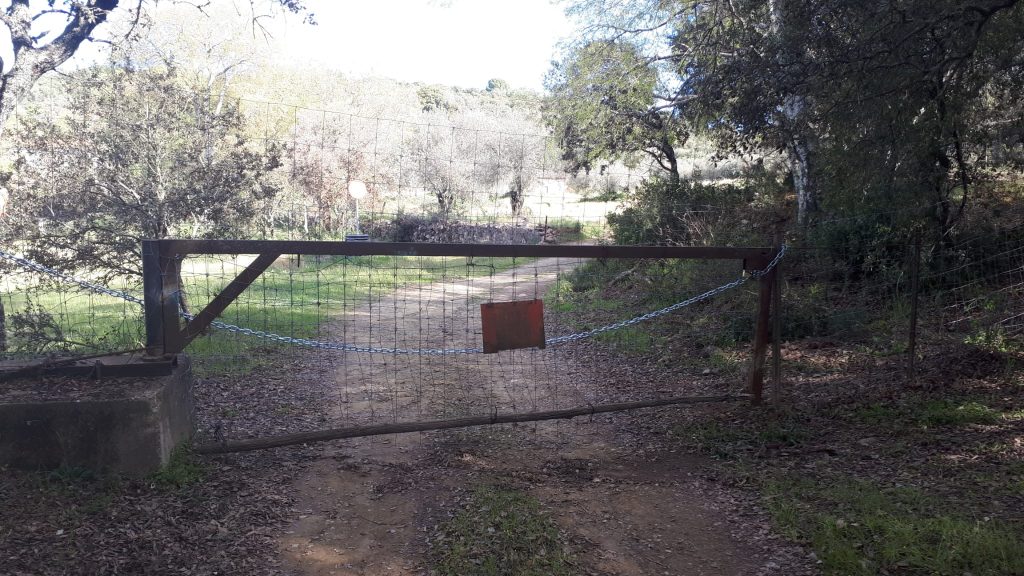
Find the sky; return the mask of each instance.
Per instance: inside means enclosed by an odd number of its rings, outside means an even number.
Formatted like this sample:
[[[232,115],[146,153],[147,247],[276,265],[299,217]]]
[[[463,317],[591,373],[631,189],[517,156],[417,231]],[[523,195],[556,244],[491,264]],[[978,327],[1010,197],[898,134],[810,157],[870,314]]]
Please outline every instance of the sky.
[[[555,56],[558,42],[571,35],[573,28],[560,5],[553,5],[550,0],[398,0],[376,1],[342,0],[307,0],[306,4],[316,16],[317,26],[302,25],[299,18],[289,18],[284,30],[275,34],[283,49],[281,57],[287,61],[321,65],[356,76],[383,76],[405,81],[443,84],[472,88],[484,88],[490,78],[502,78],[515,88],[542,89],[544,76]]]
[[[356,76],[382,76],[408,82],[451,85],[467,88],[484,88],[492,77],[503,79],[513,87],[542,90],[544,76],[556,56],[558,42],[572,36],[574,27],[564,13],[564,7],[548,0],[303,0],[315,17],[317,25],[304,24],[301,17],[292,15],[265,20],[264,24],[273,37],[276,56],[279,62],[321,66]],[[65,69],[87,65],[104,57],[105,44],[85,43]],[[60,16],[48,15],[35,24],[41,30],[60,29]],[[0,42],[0,57],[8,64],[11,60],[9,36],[4,28]],[[248,0],[216,0],[222,2],[234,2],[240,14],[248,14]],[[32,0],[33,9],[40,10],[46,8],[46,0]],[[119,20],[128,19],[127,12],[116,15]],[[99,35],[111,34],[109,25]],[[0,0],[0,8],[10,4]]]

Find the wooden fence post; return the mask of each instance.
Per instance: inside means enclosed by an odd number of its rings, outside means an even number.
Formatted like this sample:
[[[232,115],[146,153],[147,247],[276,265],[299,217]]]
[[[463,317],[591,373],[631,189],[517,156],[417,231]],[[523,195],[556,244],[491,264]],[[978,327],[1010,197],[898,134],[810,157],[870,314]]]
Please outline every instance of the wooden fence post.
[[[778,407],[782,404],[783,386],[781,372],[781,347],[782,325],[782,294],[783,276],[781,272],[782,261],[778,261],[772,272],[773,280],[772,303],[772,326],[771,333],[773,362],[772,367],[772,378],[773,382],[772,397],[772,405]],[[784,240],[784,234],[780,228],[775,234],[774,247],[776,253],[781,250]]]
[[[770,328],[770,321],[772,298],[772,290],[775,279],[775,270],[773,269],[758,279],[759,293],[759,303],[755,329],[752,361],[748,374],[748,387],[752,404],[760,406],[763,402],[764,365],[766,359]]]
[[[161,281],[162,285],[160,307],[162,317],[163,337],[163,354],[176,354],[182,351],[184,347],[181,319],[179,312],[181,308],[180,300],[181,296],[180,275],[180,266],[181,262],[177,254],[171,253],[165,246],[163,241],[159,241],[159,254]]]
[[[908,353],[907,375],[909,383],[913,384],[916,380],[916,354],[920,281],[921,236],[917,232],[911,252],[911,259],[909,269],[911,288],[911,305],[908,340]]]
[[[142,247],[143,289],[144,293],[144,318],[146,334],[146,354],[151,357],[163,355],[164,332],[163,327],[163,313],[161,307],[163,288],[158,240],[142,240]]]

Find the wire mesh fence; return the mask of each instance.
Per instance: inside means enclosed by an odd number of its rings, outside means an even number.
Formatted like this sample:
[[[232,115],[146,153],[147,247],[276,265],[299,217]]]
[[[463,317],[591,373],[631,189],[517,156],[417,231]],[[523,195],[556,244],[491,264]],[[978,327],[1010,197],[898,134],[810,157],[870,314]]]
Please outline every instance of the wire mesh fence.
[[[577,342],[571,338],[730,284],[743,274],[737,261],[387,256],[283,255],[218,318],[243,330],[211,328],[187,348],[203,377],[251,379],[256,387],[265,385],[259,374],[275,366],[294,363],[326,383],[318,425],[341,423],[352,426],[513,413],[538,412],[666,396],[700,390],[731,394],[743,392],[758,296],[754,283],[739,285],[708,300],[641,323],[624,325]],[[963,235],[952,245],[962,253],[983,240],[990,248],[985,258],[963,256],[961,264],[938,271],[927,246],[915,251],[915,242],[894,242],[883,246],[888,261],[850,266],[859,258],[854,248],[807,244],[791,247],[782,263],[783,380],[856,368],[861,363],[888,363],[894,383],[909,381],[908,358],[944,353],[950,343],[994,351],[1020,350],[1024,262],[1021,242],[1008,234],[1001,243]],[[137,304],[27,274],[5,274],[4,304],[8,312],[9,357],[27,359],[49,354],[136,348],[144,343],[142,311]],[[481,355],[481,303],[543,299],[548,340],[568,343]],[[183,305],[193,314],[210,302],[255,257],[242,255],[196,254],[183,259],[181,270]],[[799,353],[806,347],[835,349],[827,365]],[[920,308],[917,343],[911,349],[912,309],[916,297]],[[288,434],[309,428],[309,421],[298,421],[275,432]],[[125,281],[115,286],[132,295],[142,294],[139,284]],[[916,282],[911,259],[920,258]],[[229,424],[217,434],[236,435]],[[654,359],[659,369],[646,370]]]
[[[580,343],[479,355],[481,302],[542,299],[547,335],[554,337],[583,333],[659,309],[732,282],[742,273],[736,261],[606,260],[390,256],[282,256],[218,318],[242,331],[211,328],[188,348],[202,374],[248,376],[286,357],[315,369],[322,377],[343,384],[330,389],[332,418],[361,423],[479,414],[481,410],[535,411],[634,398],[639,390],[674,389],[673,379],[702,382],[739,392],[755,327],[756,287],[748,283],[711,300],[638,325],[627,323]],[[611,165],[574,179],[565,177],[550,136],[505,130],[500,126],[401,121],[239,99],[236,104],[258,129],[255,143],[284,150],[280,193],[260,201],[235,237],[282,239],[340,239],[356,231],[380,241],[511,244],[592,243],[613,240],[609,221],[629,208],[635,192],[652,174],[643,167]],[[935,239],[884,227],[922,208],[896,208],[821,220],[790,235],[792,247],[782,266],[781,341],[842,348],[843,362],[871,362],[887,357],[902,378],[906,358],[952,342],[994,349],[1020,349],[1024,331],[1024,233],[1011,216],[995,233],[983,212],[967,212],[957,231]],[[142,313],[139,304],[100,294],[3,262],[0,296],[6,315],[3,359],[22,361],[54,355],[135,349],[145,344]],[[653,223],[683,231],[675,243],[771,245],[773,232],[762,206],[773,200],[756,197],[734,205],[711,197],[663,206]],[[184,312],[196,313],[252,261],[253,256],[201,254],[183,260],[181,280]],[[715,162],[712,152],[695,145],[682,153],[685,178],[715,180],[734,176],[739,165]],[[63,270],[140,298],[142,278],[123,272],[103,274],[86,270]],[[627,384],[630,357],[655,358],[664,369],[639,388]],[[202,236],[213,230],[198,212],[165,230],[169,235]],[[783,375],[837,368],[810,365],[785,349]],[[3,249],[22,254],[47,253],[45,244],[17,241]],[[357,201],[346,190],[351,181],[365,182],[368,196]],[[917,342],[911,345],[915,301],[919,309]],[[335,344],[313,349],[298,340]],[[139,268],[132,255],[121,254],[121,260]],[[579,381],[602,382],[602,386],[577,387]]]

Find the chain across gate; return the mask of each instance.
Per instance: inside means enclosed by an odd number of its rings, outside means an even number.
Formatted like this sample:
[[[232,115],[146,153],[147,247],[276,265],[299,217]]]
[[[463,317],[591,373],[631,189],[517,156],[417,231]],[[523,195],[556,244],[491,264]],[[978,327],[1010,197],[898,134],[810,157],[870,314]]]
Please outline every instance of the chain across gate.
[[[662,308],[625,320],[609,324],[589,330],[561,336],[546,338],[546,346],[551,346],[583,340],[648,321],[674,312],[680,309],[709,299],[740,286],[752,279],[760,278],[775,268],[786,252],[787,246],[783,245],[765,269],[751,271],[749,274],[700,294]],[[482,353],[481,347],[444,349],[432,348],[404,348],[370,347],[286,336],[267,331],[252,329],[214,320],[209,324],[216,329],[273,341],[317,349],[349,352],[400,355],[448,355]],[[127,292],[113,289],[78,278],[25,258],[0,250],[0,257],[31,271],[39,272],[75,285],[88,291],[121,299],[144,306],[143,300]],[[187,322],[194,321],[196,315],[179,310],[178,315]]]
[[[550,346],[583,340],[661,317],[714,297],[756,279],[759,286],[759,306],[754,335],[753,356],[747,376],[747,394],[729,394],[718,396],[684,396],[605,404],[592,404],[564,409],[499,414],[496,407],[488,415],[438,420],[423,420],[352,426],[229,441],[221,437],[216,442],[194,446],[196,452],[206,454],[252,450],[337,439],[495,424],[551,420],[652,407],[749,399],[757,405],[762,402],[763,378],[774,289],[780,261],[788,250],[782,243],[776,248],[738,248],[422,244],[265,241],[217,241],[165,240],[143,242],[144,297],[92,283],[0,249],[0,258],[91,292],[114,297],[143,306],[147,332],[147,350],[152,358],[173,364],[177,354],[209,327],[244,335],[321,350],[376,354],[437,356],[484,353],[482,348],[411,348],[360,346],[347,343],[297,338],[217,321],[217,317],[283,254],[362,256],[374,255],[415,256],[495,257],[603,259],[608,258],[646,258],[741,259],[746,274],[712,289],[651,312],[589,330],[543,339]],[[184,294],[180,284],[181,262],[188,254],[260,254],[197,314],[184,313],[180,304]]]
[[[558,257],[583,259],[642,258],[740,259],[747,273],[730,282],[660,309],[593,329],[545,339],[545,345],[551,346],[584,340],[660,317],[734,289],[753,279],[758,280],[760,297],[754,337],[754,357],[748,376],[748,387],[755,403],[760,403],[763,384],[763,367],[768,340],[771,299],[778,264],[788,249],[783,243],[776,248],[588,246],[572,245],[501,245],[279,241],[161,240],[143,242],[144,298],[99,285],[1,250],[0,257],[26,269],[45,274],[89,291],[122,299],[144,306],[148,353],[153,356],[173,355],[183,350],[195,338],[209,328],[315,349],[374,354],[439,356],[483,353],[483,348],[410,348],[365,346],[293,337],[231,324],[215,319],[282,254],[301,254],[355,256],[384,255],[404,256],[511,257],[533,258]],[[255,254],[260,255],[233,280],[198,315],[184,312],[181,306],[182,288],[178,285],[182,258],[190,254]]]

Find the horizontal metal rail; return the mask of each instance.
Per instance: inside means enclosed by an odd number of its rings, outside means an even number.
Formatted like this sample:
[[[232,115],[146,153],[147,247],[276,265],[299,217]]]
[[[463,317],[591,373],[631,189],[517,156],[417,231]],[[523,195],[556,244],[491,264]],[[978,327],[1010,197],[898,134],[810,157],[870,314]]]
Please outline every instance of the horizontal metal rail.
[[[509,244],[489,244],[369,242],[263,240],[232,240],[166,239],[157,241],[161,254],[183,256],[194,254],[259,254],[268,253],[285,254],[358,256],[379,255],[436,257],[442,256],[481,257],[551,257],[597,259],[659,259],[663,258],[748,260],[747,267],[761,267],[775,256],[776,250],[770,247],[705,247],[659,246]]]

